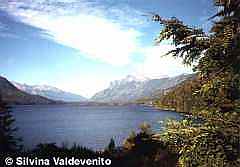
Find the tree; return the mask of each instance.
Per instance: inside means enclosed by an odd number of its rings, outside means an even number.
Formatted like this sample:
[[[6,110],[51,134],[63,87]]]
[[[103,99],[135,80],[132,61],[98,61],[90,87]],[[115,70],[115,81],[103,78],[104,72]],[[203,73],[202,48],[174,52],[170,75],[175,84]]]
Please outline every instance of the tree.
[[[233,111],[238,105],[240,92],[239,88],[240,82],[239,78],[240,70],[240,59],[239,55],[240,49],[240,37],[239,33],[240,29],[239,12],[240,9],[239,4],[239,0],[221,0],[215,1],[215,5],[220,7],[221,11],[211,18],[215,22],[211,29],[210,33],[206,33],[201,29],[193,28],[183,24],[184,23],[176,18],[167,19],[163,19],[158,15],[153,16],[153,19],[163,25],[164,27],[156,41],[158,44],[164,40],[172,39],[173,43],[177,48],[167,53],[172,55],[175,57],[181,57],[183,60],[183,64],[192,65],[197,62],[195,69],[198,74],[199,80],[202,84],[199,90],[206,102],[206,106],[210,107],[222,112]]]
[[[161,24],[163,28],[156,40],[157,45],[165,40],[171,40],[175,46],[175,49],[169,52],[172,56],[182,58],[184,64],[189,65],[194,65],[194,69],[197,74],[197,79],[198,85],[192,92],[193,99],[195,95],[202,100],[201,106],[193,108],[192,114],[199,118],[200,117],[204,119],[203,124],[195,124],[188,120],[180,122],[168,122],[166,131],[163,135],[163,139],[169,143],[169,147],[174,149],[180,155],[179,162],[179,166],[240,166],[240,76],[240,0],[215,0],[214,4],[219,9],[218,13],[210,18],[213,22],[210,32],[205,33],[202,29],[187,26],[181,21],[176,18],[164,19],[158,15],[153,15],[153,20]]]
[[[176,166],[177,158],[177,154],[170,152],[162,141],[156,140],[154,134],[151,132],[150,125],[146,123],[144,123],[138,128],[140,128],[140,132],[136,134],[133,131],[129,136],[124,142],[123,146],[125,155],[124,160],[128,162],[125,166],[149,167],[174,167]]]
[[[112,152],[116,149],[115,142],[113,138],[111,138],[109,145],[108,143],[107,151]]]
[[[19,144],[20,139],[17,139],[14,135],[14,133],[17,129],[13,127],[14,119],[11,113],[10,107],[6,106],[8,105],[2,101],[1,96],[0,98],[0,151],[1,153],[14,152],[18,151],[21,148]]]

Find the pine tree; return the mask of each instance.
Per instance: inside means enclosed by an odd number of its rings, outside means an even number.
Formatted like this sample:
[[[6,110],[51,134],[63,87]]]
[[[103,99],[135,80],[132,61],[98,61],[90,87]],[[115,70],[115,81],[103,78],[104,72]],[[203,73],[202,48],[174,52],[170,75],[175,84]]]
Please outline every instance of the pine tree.
[[[0,153],[15,152],[17,151],[21,148],[19,144],[20,139],[17,139],[14,134],[17,129],[13,127],[14,119],[11,113],[10,107],[5,103],[2,100],[0,96]]]
[[[240,0],[215,0],[215,5],[221,9],[219,13],[209,19],[214,19],[214,23],[209,34],[198,28],[193,28],[186,25],[181,21],[176,18],[167,19],[163,19],[158,15],[154,15],[153,19],[158,22],[164,27],[160,34],[156,40],[156,43],[161,43],[162,41],[171,39],[176,48],[168,53],[173,55],[175,57],[179,57],[183,59],[183,64],[190,65],[196,64],[195,69],[198,74],[198,78],[201,83],[201,87],[197,90],[205,101],[206,107],[222,112],[234,111],[239,105],[240,91],[239,87],[240,83],[240,55],[239,57],[240,49]]]
[[[164,19],[159,15],[154,15],[152,19],[164,27],[163,28],[156,40],[156,43],[160,43],[165,40],[171,40],[176,48],[167,54],[182,59],[184,64],[189,65],[194,65],[194,69],[197,74],[197,79],[198,85],[192,92],[192,98],[201,98],[201,106],[195,107],[192,113],[198,118],[202,118],[204,122],[201,124],[195,124],[190,120],[185,120],[181,122],[172,121],[167,124],[167,129],[163,135],[163,139],[170,145],[168,146],[179,154],[179,166],[210,166],[223,167],[228,166],[235,167],[240,166],[240,76],[240,0],[214,0],[215,6],[219,9],[217,14],[209,19],[214,21],[210,32],[204,32],[202,29],[188,26],[176,18]]]
[[[115,142],[113,138],[111,138],[109,145],[108,143],[107,151],[112,152],[116,149]]]

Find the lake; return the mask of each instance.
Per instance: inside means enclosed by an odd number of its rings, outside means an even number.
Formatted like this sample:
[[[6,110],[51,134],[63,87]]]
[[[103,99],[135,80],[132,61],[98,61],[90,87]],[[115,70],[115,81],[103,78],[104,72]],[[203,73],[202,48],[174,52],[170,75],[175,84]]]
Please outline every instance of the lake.
[[[168,118],[180,120],[183,117],[178,113],[158,110],[151,107],[133,105],[127,106],[88,106],[72,105],[35,105],[15,106],[12,108],[14,116],[16,120],[16,125],[19,129],[16,134],[23,139],[23,143],[26,148],[30,149],[40,143],[56,143],[60,145],[63,143],[70,145],[75,143],[84,146],[97,150],[104,149],[108,144],[111,138],[113,138],[118,146],[120,146],[124,140],[129,134],[132,131],[137,131],[140,124],[144,122],[149,123],[154,131],[160,131],[163,127],[162,122]]]

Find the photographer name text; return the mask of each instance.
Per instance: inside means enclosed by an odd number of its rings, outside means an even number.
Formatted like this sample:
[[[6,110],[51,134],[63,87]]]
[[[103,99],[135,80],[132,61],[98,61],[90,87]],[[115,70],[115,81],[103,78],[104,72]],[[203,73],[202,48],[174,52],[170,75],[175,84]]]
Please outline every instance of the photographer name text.
[[[20,157],[14,158],[8,157],[6,158],[5,159],[5,164],[8,166],[14,165],[19,166],[53,166],[51,165],[58,166],[110,166],[112,162],[111,161],[110,159],[100,157],[96,158],[78,159],[80,158],[70,157],[63,158],[57,157],[46,158],[42,158],[34,157],[36,158],[24,157]]]

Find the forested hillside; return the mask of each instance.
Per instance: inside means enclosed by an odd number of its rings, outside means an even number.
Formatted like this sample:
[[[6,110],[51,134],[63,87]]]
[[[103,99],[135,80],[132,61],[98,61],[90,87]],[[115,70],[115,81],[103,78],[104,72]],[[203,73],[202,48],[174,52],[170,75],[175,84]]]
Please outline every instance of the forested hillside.
[[[178,112],[191,113],[194,109],[199,108],[203,105],[204,102],[200,95],[196,92],[193,92],[200,87],[200,85],[197,79],[198,78],[194,78],[186,81],[169,90],[167,90],[162,94],[158,96],[160,97],[153,100],[153,105],[159,108],[164,109],[173,110]]]
[[[47,98],[37,95],[32,95],[22,91],[17,88],[10,82],[5,78],[0,76],[0,94],[3,101],[9,104],[52,104],[57,103],[53,100],[51,100]]]

